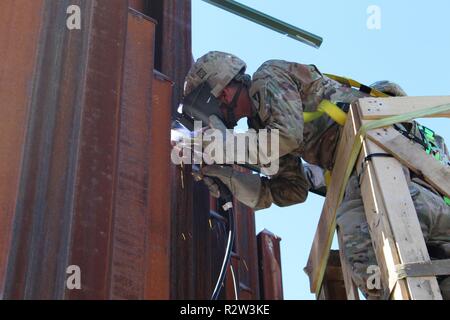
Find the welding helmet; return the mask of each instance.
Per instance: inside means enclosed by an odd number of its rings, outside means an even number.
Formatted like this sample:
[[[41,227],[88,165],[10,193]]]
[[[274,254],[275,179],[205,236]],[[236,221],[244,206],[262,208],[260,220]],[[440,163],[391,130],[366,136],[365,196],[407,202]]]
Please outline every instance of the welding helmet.
[[[208,53],[197,60],[188,73],[184,85],[184,95],[181,112],[186,121],[188,119],[202,121],[206,126],[210,115],[217,115],[225,124],[230,129],[236,125],[234,117],[234,109],[241,91],[243,84],[250,82],[250,77],[244,74],[246,67],[246,63],[234,55],[227,53],[215,51]],[[230,84],[232,80],[241,82],[241,86],[230,105],[226,105],[218,99],[226,86]],[[220,108],[221,106],[225,106],[227,110],[227,119],[224,118]]]

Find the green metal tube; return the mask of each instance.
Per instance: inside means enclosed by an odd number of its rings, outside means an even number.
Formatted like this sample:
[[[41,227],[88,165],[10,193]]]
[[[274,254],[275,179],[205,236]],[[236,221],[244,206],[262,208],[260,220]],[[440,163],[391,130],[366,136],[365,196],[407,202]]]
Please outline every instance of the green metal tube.
[[[232,0],[203,0],[203,1],[244,18],[263,26],[285,35],[296,40],[316,48],[320,47],[323,41],[323,38],[282,21],[247,6]]]

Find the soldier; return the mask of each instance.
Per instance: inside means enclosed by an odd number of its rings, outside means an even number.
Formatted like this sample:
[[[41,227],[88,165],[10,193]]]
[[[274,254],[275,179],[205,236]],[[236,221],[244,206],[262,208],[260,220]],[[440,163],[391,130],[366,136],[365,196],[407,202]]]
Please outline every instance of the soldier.
[[[221,101],[221,117],[212,117],[211,126],[222,130],[234,127],[239,119],[247,116],[250,129],[279,129],[279,172],[269,177],[238,172],[229,166],[214,165],[203,167],[204,180],[213,194],[218,194],[218,188],[210,177],[218,178],[228,186],[238,200],[256,210],[268,208],[273,204],[283,207],[305,202],[309,189],[323,186],[323,173],[317,167],[332,171],[341,128],[334,120],[325,115],[306,124],[303,112],[315,112],[323,98],[339,104],[346,112],[349,104],[369,94],[338,82],[322,74],[315,66],[277,60],[266,61],[251,77],[245,74],[246,64],[236,56],[221,52],[209,52],[195,63],[186,77],[185,96],[204,83],[208,84],[212,95]],[[377,264],[366,220],[357,176],[353,173],[347,185],[345,196],[337,214],[337,224],[345,240],[344,254],[352,270],[355,282],[368,298],[380,298],[381,290],[367,290],[368,266]],[[434,189],[405,169],[410,190],[426,242],[430,249],[430,255],[436,259],[450,259],[450,207]],[[405,92],[397,85],[387,81],[375,83],[372,87],[392,96],[406,96]],[[410,133],[423,140],[423,128],[413,121],[395,126],[399,130]],[[433,136],[433,145],[441,155],[440,160],[450,165],[448,151],[441,137]],[[439,279],[444,299],[450,299],[450,277]],[[301,159],[313,165],[304,166]]]

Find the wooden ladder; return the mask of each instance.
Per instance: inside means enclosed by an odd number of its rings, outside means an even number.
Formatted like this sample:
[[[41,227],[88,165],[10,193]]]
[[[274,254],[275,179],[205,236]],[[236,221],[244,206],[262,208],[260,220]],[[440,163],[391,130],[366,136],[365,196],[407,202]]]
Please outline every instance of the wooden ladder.
[[[350,159],[354,142],[358,139],[362,140],[362,147],[355,165],[360,181],[363,202],[380,272],[381,282],[386,297],[399,300],[440,300],[442,297],[435,274],[449,274],[449,260],[431,262],[402,167],[406,166],[421,177],[443,195],[450,196],[450,168],[443,165],[424,152],[423,147],[407,138],[390,126],[369,131],[362,139],[358,133],[359,128],[370,121],[382,119],[443,105],[450,104],[450,97],[438,97],[363,98],[352,104],[339,142],[334,169],[308,261],[305,271],[309,274],[311,290],[320,299],[340,298],[325,292],[337,292],[327,287],[331,282],[327,278],[331,275],[336,278],[336,268],[327,263],[336,226],[336,211],[339,206],[341,187],[345,182],[345,172]],[[348,299],[358,299],[358,293],[351,277],[351,272],[341,253],[341,274],[338,278],[345,284],[345,294]],[[375,153],[388,153],[394,157],[374,157],[367,161],[367,156]],[[450,118],[450,110],[428,116]],[[342,247],[343,241],[338,231],[339,246]]]

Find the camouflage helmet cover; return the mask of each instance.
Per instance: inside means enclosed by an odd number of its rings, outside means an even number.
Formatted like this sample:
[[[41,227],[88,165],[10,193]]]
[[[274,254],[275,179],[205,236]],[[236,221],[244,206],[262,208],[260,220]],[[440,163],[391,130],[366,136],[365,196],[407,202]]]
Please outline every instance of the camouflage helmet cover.
[[[184,96],[186,96],[202,83],[207,82],[213,90],[211,92],[217,99],[223,90],[233,79],[237,75],[246,69],[246,63],[238,57],[231,54],[217,51],[212,51],[199,58],[191,68],[185,79],[184,90]]]
[[[398,97],[407,96],[407,94],[401,87],[401,86],[393,82],[388,81],[384,80],[385,81],[378,81],[371,85],[371,87],[377,90],[390,95],[393,96]]]

